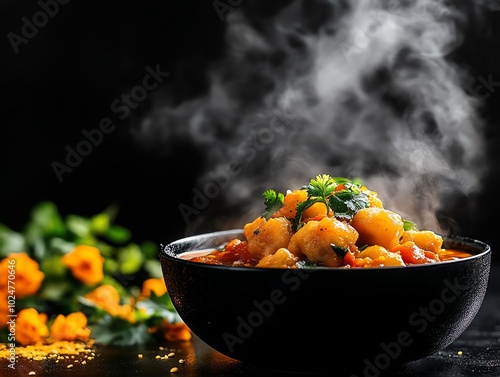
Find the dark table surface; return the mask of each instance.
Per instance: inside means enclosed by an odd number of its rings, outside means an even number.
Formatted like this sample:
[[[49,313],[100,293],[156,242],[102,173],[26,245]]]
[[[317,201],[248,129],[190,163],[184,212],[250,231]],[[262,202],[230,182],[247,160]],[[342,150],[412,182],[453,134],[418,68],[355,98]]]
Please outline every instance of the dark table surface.
[[[9,368],[7,360],[0,360],[0,376],[72,376],[76,377],[111,376],[129,377],[136,376],[190,376],[296,376],[300,374],[287,374],[261,370],[228,358],[213,350],[195,337],[192,341],[151,346],[142,346],[125,348],[106,346],[96,346],[94,358],[82,364],[83,359],[79,356],[58,362],[53,360],[37,361],[19,358],[15,364],[15,369]],[[432,376],[447,377],[459,377],[500,376],[500,266],[493,265],[491,271],[488,289],[483,304],[474,320],[464,333],[445,349],[400,369],[382,374],[375,374],[361,368],[362,373],[356,372],[351,375],[359,377],[399,376],[428,377]],[[332,366],[331,376],[335,376],[335,365]],[[168,358],[163,357],[171,352],[176,354]],[[169,371],[175,367],[179,369],[175,372]],[[74,367],[68,368],[69,363]],[[326,346],[329,340],[325,340]]]

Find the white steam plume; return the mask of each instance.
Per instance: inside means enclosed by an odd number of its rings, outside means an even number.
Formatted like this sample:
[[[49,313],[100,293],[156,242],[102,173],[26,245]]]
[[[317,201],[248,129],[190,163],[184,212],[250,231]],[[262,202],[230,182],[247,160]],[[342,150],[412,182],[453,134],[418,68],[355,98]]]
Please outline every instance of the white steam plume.
[[[139,132],[142,142],[158,142],[166,148],[177,140],[189,141],[200,151],[205,174],[200,177],[197,188],[211,196],[209,205],[187,216],[187,234],[240,227],[263,211],[262,191],[271,187],[282,191],[299,187],[317,174],[361,178],[369,188],[378,192],[386,207],[416,222],[419,227],[444,232],[459,232],[451,219],[447,222],[435,217],[440,209],[446,214],[457,195],[469,196],[479,192],[481,179],[485,176],[483,123],[476,113],[479,100],[465,90],[470,76],[449,59],[449,54],[461,44],[460,26],[467,22],[467,11],[441,0],[385,1],[360,0],[332,1],[291,1],[278,12],[263,19],[254,13],[254,3],[247,1],[245,7],[227,17],[225,57],[214,64],[209,74],[210,84],[207,94],[173,105],[160,103],[142,122]],[[209,190],[215,183],[220,189],[218,193]],[[187,202],[183,205],[194,207],[194,203]]]

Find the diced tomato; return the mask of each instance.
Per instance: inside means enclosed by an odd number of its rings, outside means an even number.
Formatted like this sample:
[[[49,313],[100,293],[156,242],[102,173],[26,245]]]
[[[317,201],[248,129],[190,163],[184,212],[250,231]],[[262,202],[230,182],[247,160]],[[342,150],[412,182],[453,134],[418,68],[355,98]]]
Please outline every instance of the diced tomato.
[[[194,257],[190,259],[191,261],[196,262],[210,264],[221,265],[222,263],[218,260],[216,254],[214,253],[210,253],[212,254],[196,257]]]
[[[422,264],[433,263],[437,261],[429,254],[426,255],[426,253],[432,253],[421,249],[412,242],[413,241],[408,241],[403,244],[399,245],[391,251],[395,252],[399,251],[403,260],[407,264]]]
[[[216,257],[224,264],[232,264],[237,261],[241,261],[246,264],[251,263],[253,259],[253,255],[248,251],[248,245],[246,241],[242,241],[238,239],[234,239],[229,242],[221,253]]]
[[[352,267],[354,266],[355,262],[355,256],[353,252],[351,251],[349,251],[345,254],[344,259],[344,263],[345,265],[349,265]]]
[[[336,192],[341,191],[347,188],[346,187],[346,186],[342,184],[338,184],[335,189]]]
[[[425,256],[429,259],[436,261],[440,261],[439,256],[439,255],[431,251],[426,251],[428,250],[424,251]]]

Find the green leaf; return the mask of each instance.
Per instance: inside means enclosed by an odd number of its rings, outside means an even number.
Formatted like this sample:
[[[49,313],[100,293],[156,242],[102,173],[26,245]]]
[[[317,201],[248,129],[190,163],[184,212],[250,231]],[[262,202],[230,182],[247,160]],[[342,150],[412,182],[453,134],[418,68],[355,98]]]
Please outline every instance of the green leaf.
[[[41,260],[40,268],[43,273],[44,271],[45,277],[45,281],[55,278],[60,278],[66,275],[68,269],[64,265],[61,260],[61,255],[55,255],[48,258],[45,258]]]
[[[403,218],[404,230],[405,231],[413,230],[418,231],[416,224],[408,220],[404,220]]]
[[[67,293],[71,291],[72,285],[68,281],[62,280],[54,280],[44,284],[41,290],[38,294],[39,299],[45,300],[56,301],[60,301]]]
[[[110,218],[108,214],[106,213],[101,213],[91,217],[90,222],[90,226],[92,231],[97,234],[105,234],[109,228],[110,224]]]
[[[68,215],[66,219],[66,223],[69,230],[74,234],[81,238],[85,238],[90,237],[91,233],[91,229],[90,220],[81,216],[75,215]]]
[[[167,319],[170,323],[176,323],[183,322],[176,310],[169,296],[168,292],[161,296],[156,296],[152,291],[150,298],[139,301],[136,305],[139,310],[140,308],[143,312],[148,314],[150,318],[154,317]]]
[[[124,243],[129,241],[131,237],[131,234],[129,230],[121,226],[112,224],[108,229],[105,234],[106,238],[111,241],[119,244]]]
[[[298,203],[296,209],[296,216],[293,222],[292,227],[294,232],[296,232],[302,225],[302,219],[303,213],[304,211],[315,203],[320,201],[324,202],[326,201],[322,198],[312,198],[308,197],[305,201]]]
[[[55,204],[49,201],[43,201],[35,206],[31,212],[31,217],[30,224],[40,229],[43,235],[46,236],[63,235],[65,231],[64,223],[61,217]]]
[[[108,345],[126,346],[141,345],[153,342],[154,338],[149,332],[148,326],[141,322],[133,324],[120,318],[107,315],[94,324],[89,324],[91,335],[97,344]]]
[[[276,190],[269,189],[262,194],[264,198],[265,211],[263,215],[267,220],[273,213],[277,211],[283,206],[284,202],[284,194],[274,191]]]
[[[9,253],[25,251],[27,248],[26,242],[23,234],[14,231],[2,224],[0,224],[0,257],[6,257]]]
[[[120,273],[125,274],[133,274],[137,272],[141,267],[144,261],[144,257],[141,250],[137,244],[132,243],[118,250],[117,258],[119,266]]]
[[[342,190],[337,192],[329,198],[329,207],[333,210],[336,217],[349,220],[362,208],[367,208],[369,204],[368,196],[364,192],[355,191],[351,189]]]
[[[146,241],[142,243],[141,242],[140,247],[146,259],[152,259],[156,260],[158,256],[159,249],[157,244],[151,241]]]
[[[316,197],[325,199],[334,192],[335,188],[336,188],[337,184],[330,176],[326,174],[321,174],[323,175],[318,175],[313,179],[310,180],[309,184],[303,187],[307,192],[309,197],[313,198]]]
[[[119,266],[118,262],[115,260],[110,258],[106,258],[104,262],[104,266],[103,266],[105,273],[109,274],[113,274],[117,272],[118,272]]]
[[[144,269],[149,273],[147,274],[151,277],[158,278],[162,278],[163,276],[161,264],[158,260],[146,260],[144,263]]]
[[[336,254],[341,257],[344,257],[347,253],[349,251],[347,247],[344,247],[336,245],[332,243],[333,244],[330,244],[331,247]]]
[[[50,238],[48,241],[48,247],[50,250],[50,254],[62,255],[66,254],[72,250],[76,245],[75,243],[67,241],[65,239],[57,237],[53,237],[55,238]]]

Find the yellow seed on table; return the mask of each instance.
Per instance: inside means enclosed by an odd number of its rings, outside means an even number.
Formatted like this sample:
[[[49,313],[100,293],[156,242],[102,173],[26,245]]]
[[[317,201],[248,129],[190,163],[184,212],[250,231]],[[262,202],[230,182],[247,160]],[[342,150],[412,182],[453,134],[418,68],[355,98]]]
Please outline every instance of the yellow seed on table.
[[[29,375],[34,375],[37,373],[33,371],[31,371],[30,370]]]
[[[169,370],[171,371],[169,372],[174,373],[178,372],[178,368],[176,367],[174,367]]]
[[[82,360],[82,365],[85,365],[86,363],[85,359],[83,362]]]
[[[185,360],[183,359],[179,359],[178,363],[179,362],[181,364],[185,363]]]
[[[157,359],[160,359],[161,357],[162,356],[158,355],[154,357]]]
[[[159,345],[159,350],[164,350],[164,347],[160,346]]]
[[[464,353],[462,351],[458,351],[458,355],[460,356]]]
[[[143,358],[143,355],[142,354],[138,354],[138,358],[141,359]]]
[[[171,353],[167,354],[168,357],[172,357],[176,355],[175,354],[174,352],[169,352]]]
[[[67,367],[68,369],[73,367],[73,364],[69,364]]]

